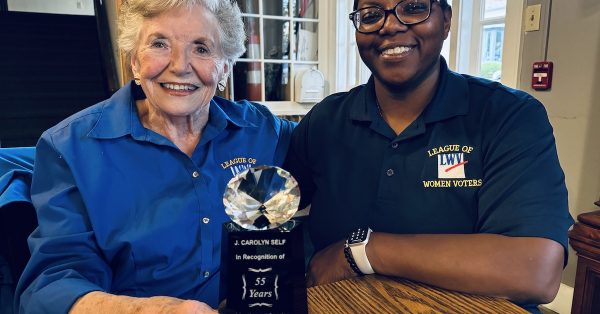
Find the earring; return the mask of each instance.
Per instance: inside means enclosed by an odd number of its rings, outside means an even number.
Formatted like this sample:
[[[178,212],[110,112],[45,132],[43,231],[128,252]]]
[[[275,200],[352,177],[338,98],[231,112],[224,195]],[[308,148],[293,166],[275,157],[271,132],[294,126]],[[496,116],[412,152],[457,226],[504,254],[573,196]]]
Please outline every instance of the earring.
[[[135,77],[133,79],[135,84],[139,86],[141,85],[141,80],[139,78]]]
[[[218,90],[222,92],[225,90],[226,84],[226,80],[224,79],[218,82]]]

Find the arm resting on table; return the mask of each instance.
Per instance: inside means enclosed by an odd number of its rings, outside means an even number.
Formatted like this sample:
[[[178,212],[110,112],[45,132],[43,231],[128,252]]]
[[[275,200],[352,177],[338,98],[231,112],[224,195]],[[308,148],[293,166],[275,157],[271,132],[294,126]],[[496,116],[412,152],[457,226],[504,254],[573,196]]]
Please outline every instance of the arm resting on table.
[[[439,235],[399,235],[383,233],[373,233],[367,248],[367,254],[372,266],[377,273],[402,277],[453,290],[506,298],[516,302],[548,303],[553,300],[559,288],[563,264],[564,250],[560,244],[552,240],[532,237],[513,237],[491,234]]]

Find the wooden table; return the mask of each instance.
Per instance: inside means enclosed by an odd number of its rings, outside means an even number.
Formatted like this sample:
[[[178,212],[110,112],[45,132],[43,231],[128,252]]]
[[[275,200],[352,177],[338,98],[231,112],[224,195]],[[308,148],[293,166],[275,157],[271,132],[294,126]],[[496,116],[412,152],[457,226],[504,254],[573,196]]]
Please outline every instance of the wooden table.
[[[433,287],[407,280],[376,275],[370,275],[314,287],[308,289],[308,303],[309,313],[428,313],[528,313],[527,311],[508,301],[503,299],[466,294]]]

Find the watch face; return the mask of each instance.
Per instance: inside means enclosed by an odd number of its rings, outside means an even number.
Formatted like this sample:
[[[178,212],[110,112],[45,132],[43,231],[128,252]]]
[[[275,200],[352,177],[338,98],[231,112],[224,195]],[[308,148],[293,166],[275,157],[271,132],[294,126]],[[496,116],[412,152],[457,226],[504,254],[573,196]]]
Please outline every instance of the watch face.
[[[369,228],[358,228],[349,235],[348,242],[349,245],[360,243],[361,243],[367,240]]]

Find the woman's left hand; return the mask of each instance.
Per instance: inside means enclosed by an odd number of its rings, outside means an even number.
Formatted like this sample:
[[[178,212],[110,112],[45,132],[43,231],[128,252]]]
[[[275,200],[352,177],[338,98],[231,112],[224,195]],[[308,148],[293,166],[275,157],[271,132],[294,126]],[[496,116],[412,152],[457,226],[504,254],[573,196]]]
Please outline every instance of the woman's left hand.
[[[307,276],[307,287],[325,284],[334,282],[349,278],[356,277],[357,275],[350,267],[344,255],[344,250],[345,240],[340,241],[332,244],[318,252],[314,255],[309,265]]]

